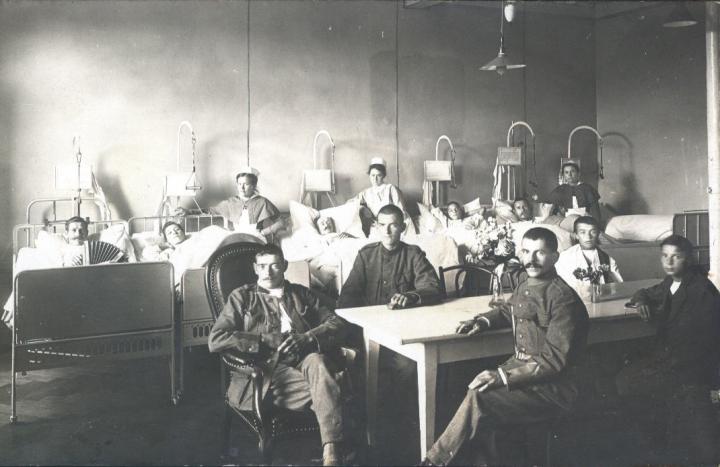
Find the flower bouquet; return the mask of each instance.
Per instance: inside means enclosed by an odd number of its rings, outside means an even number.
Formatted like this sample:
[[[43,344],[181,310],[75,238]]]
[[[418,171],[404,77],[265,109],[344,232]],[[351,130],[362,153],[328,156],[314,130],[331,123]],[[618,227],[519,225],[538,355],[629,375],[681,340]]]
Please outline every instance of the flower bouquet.
[[[595,269],[591,266],[588,266],[588,268],[578,268],[573,271],[573,275],[579,280],[583,281],[587,281],[591,284],[596,285],[600,285],[600,280],[604,274],[608,273],[610,269],[608,265],[599,265],[597,269]]]
[[[581,281],[582,287],[578,291],[581,298],[585,300],[589,299],[590,301],[595,302],[600,295],[600,280],[604,274],[610,271],[609,265],[599,265],[596,269],[591,266],[584,268],[578,268],[573,271],[573,275],[579,280]]]
[[[498,224],[494,218],[491,218],[482,220],[474,231],[474,237],[472,242],[468,246],[468,252],[466,256],[466,262],[474,264],[503,263],[513,257],[515,253],[515,244],[513,241],[513,233],[512,224],[508,223],[504,224]]]

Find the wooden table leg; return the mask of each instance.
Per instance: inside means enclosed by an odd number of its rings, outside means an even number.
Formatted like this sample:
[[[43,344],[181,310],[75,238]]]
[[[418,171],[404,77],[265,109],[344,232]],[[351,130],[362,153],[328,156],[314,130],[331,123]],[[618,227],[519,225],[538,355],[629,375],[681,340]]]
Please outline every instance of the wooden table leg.
[[[378,361],[380,345],[365,336],[366,364],[366,419],[367,441],[369,446],[375,445],[375,440],[377,425],[377,403],[378,381]]]
[[[421,450],[420,459],[423,459],[435,440],[436,391],[437,378],[438,356],[437,346],[432,343],[427,343],[423,346],[423,350],[418,357],[417,362],[418,384],[418,397],[420,437],[420,448]]]

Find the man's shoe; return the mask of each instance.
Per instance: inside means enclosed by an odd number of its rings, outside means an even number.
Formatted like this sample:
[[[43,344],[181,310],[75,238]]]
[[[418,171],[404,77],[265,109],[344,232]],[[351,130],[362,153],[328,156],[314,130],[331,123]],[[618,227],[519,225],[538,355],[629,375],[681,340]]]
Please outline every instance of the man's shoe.
[[[329,442],[331,443],[326,443],[323,447],[323,466],[333,466],[342,465],[343,463],[340,443]]]

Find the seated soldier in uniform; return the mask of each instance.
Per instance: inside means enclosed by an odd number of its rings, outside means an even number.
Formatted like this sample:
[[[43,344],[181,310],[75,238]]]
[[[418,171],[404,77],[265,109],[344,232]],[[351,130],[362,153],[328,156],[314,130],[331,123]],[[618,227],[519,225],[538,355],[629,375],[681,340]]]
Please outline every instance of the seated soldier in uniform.
[[[587,288],[583,286],[591,282],[579,277],[574,273],[579,269],[589,272],[595,271],[599,274],[595,284],[607,284],[613,282],[623,282],[619,269],[615,260],[602,250],[599,246],[601,231],[598,219],[588,216],[581,216],[575,220],[573,228],[574,236],[579,243],[560,253],[556,268],[558,275],[582,296]]]
[[[589,324],[588,314],[584,304],[572,290],[557,274],[554,266],[558,258],[557,239],[550,230],[539,227],[528,229],[522,239],[518,254],[526,270],[508,303],[494,303],[492,309],[460,324],[458,333],[475,334],[486,330],[513,326],[515,349],[512,357],[496,369],[481,371],[470,384],[465,398],[446,429],[428,452],[422,465],[472,465],[495,464],[500,461],[495,443],[497,430],[503,426],[523,424],[553,417],[571,410],[577,397],[578,362],[585,349]]]
[[[657,326],[656,344],[630,357],[615,379],[619,395],[640,397],[668,416],[666,425],[662,424],[668,437],[666,441],[669,451],[663,453],[662,461],[683,464],[717,464],[720,460],[717,414],[711,403],[710,390],[717,377],[720,358],[720,295],[717,289],[702,271],[692,265],[693,246],[684,236],[672,235],[661,242],[661,262],[667,276],[660,284],[638,291],[631,300],[642,319],[653,322]]]
[[[400,241],[400,237],[406,226],[402,210],[395,205],[387,204],[380,209],[374,227],[382,241],[369,244],[360,249],[350,273],[342,289],[338,302],[338,308],[359,307],[386,304],[389,309],[399,309],[439,303],[441,295],[437,273],[420,248]],[[416,371],[415,362],[397,353],[381,349],[379,357],[379,373],[388,376],[380,379],[380,393],[388,395],[384,400],[388,408],[399,412],[395,419],[417,419],[412,414],[417,406],[408,406],[416,400],[412,395],[412,391],[416,390]]]
[[[323,465],[337,465],[342,463],[345,438],[341,388],[331,369],[339,367],[337,352],[344,332],[345,324],[332,310],[324,306],[315,294],[305,287],[285,281],[284,274],[288,266],[281,249],[273,244],[261,248],[255,256],[254,270],[258,277],[257,283],[243,286],[234,290],[229,296],[225,306],[210,332],[209,347],[212,352],[238,351],[246,354],[269,355],[273,357],[262,359],[266,371],[271,372],[269,388],[264,388],[275,405],[292,410],[301,410],[310,406],[318,420],[323,448]],[[245,373],[233,372],[227,395],[228,403],[241,410],[250,410],[253,402],[250,378]]]

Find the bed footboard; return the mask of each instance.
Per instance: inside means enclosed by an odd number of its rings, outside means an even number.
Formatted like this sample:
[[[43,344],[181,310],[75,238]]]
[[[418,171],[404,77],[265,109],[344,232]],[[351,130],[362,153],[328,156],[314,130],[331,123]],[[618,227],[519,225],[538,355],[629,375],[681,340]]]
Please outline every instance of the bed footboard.
[[[12,342],[11,422],[16,421],[16,374],[20,372],[113,360],[163,356],[169,357],[171,401],[178,404],[182,390],[182,375],[175,370],[182,367],[181,337],[176,333],[173,279],[173,271],[171,263],[131,263],[127,264],[108,264],[80,267],[30,270],[19,273],[15,280],[15,323]]]

